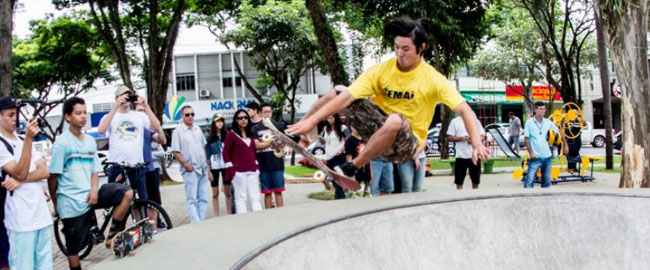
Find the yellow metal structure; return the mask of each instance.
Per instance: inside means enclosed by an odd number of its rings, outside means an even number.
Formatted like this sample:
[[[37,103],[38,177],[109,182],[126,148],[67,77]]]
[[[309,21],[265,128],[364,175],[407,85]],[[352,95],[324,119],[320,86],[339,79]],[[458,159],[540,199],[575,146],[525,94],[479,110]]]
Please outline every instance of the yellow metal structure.
[[[584,120],[581,108],[575,103],[570,102],[565,104],[559,109],[554,111],[548,118],[550,120],[555,124],[563,135],[568,139],[576,139],[581,133],[584,127]],[[550,130],[548,136],[548,142],[550,146],[556,147],[560,148],[560,166],[552,166],[551,171],[551,176],[552,180],[557,180],[562,172],[574,173],[573,171],[565,168],[565,161],[568,159],[563,155],[565,146],[560,134]],[[522,179],[527,169],[528,155],[527,151],[521,168],[516,169],[513,174],[513,179],[517,181]],[[582,164],[580,172],[580,176],[585,177],[585,168],[587,168],[592,158],[584,157],[582,160]],[[538,170],[537,175],[541,178],[541,170]],[[577,132],[572,128],[579,127]]]

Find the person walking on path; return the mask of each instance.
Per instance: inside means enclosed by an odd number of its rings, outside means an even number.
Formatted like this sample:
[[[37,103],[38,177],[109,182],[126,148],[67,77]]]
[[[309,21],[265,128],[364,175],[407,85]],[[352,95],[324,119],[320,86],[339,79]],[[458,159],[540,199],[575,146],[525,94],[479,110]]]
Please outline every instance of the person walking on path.
[[[509,126],[508,130],[509,136],[508,143],[517,154],[519,151],[519,137],[521,130],[521,121],[513,112],[509,112]]]

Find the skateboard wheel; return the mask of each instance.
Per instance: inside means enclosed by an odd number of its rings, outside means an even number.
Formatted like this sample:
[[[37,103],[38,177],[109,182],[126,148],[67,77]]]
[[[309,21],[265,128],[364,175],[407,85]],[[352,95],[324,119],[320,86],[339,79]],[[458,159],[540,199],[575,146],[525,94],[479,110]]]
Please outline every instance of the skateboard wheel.
[[[277,158],[281,158],[285,156],[285,150],[282,148],[278,148],[274,149],[274,154]]]
[[[262,140],[265,142],[266,142],[272,139],[272,136],[270,134],[266,133],[265,132],[262,136]]]
[[[154,225],[155,223],[155,221],[153,220],[148,220],[148,222],[150,225]]]
[[[133,251],[129,251],[128,255],[130,256],[134,256],[135,254],[135,252]]]
[[[135,231],[129,231],[128,234],[130,236],[134,236],[135,235]]]
[[[324,181],[326,176],[325,173],[319,170],[314,173],[313,178],[318,181]]]

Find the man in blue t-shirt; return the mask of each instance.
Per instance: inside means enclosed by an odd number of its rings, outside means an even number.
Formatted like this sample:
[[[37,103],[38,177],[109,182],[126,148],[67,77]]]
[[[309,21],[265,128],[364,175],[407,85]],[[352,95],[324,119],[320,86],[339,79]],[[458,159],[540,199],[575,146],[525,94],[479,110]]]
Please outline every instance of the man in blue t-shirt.
[[[49,167],[50,175],[48,183],[50,194],[57,194],[51,197],[55,213],[62,221],[70,269],[81,269],[78,253],[88,242],[89,231],[94,224],[93,220],[94,208],[101,208],[114,207],[112,224],[107,237],[107,244],[113,236],[124,228],[125,220],[129,205],[133,197],[133,191],[128,187],[119,183],[107,183],[98,188],[98,174],[102,169],[97,153],[97,146],[94,138],[82,132],[82,128],[87,124],[87,114],[84,100],[76,96],[65,101],[63,105],[63,117],[69,125],[69,129],[58,137],[51,150],[51,162]]]
[[[528,164],[528,168],[524,184],[524,188],[533,188],[535,177],[537,172],[541,167],[541,172],[542,188],[548,188],[551,183],[551,175],[552,153],[547,137],[550,130],[556,133],[559,133],[565,145],[567,145],[566,138],[552,122],[544,117],[546,112],[546,108],[543,102],[535,102],[535,116],[526,121],[524,131],[525,142],[529,157]],[[568,148],[564,146],[564,154],[568,154]]]

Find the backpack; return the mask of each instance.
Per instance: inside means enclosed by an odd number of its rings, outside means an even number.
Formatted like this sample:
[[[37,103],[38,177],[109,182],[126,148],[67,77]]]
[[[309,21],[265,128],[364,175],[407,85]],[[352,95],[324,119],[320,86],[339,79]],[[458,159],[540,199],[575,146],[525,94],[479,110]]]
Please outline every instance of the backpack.
[[[0,186],[0,223],[2,223],[4,219],[4,206],[7,194],[7,190],[4,187]],[[9,152],[9,153],[13,155],[14,154],[14,150],[12,145],[4,138],[0,135],[0,141],[5,147]],[[7,173],[3,169],[0,174],[0,182],[2,182],[6,179]],[[24,139],[23,137],[17,136],[22,142]],[[10,195],[14,193],[12,192],[11,191]]]

